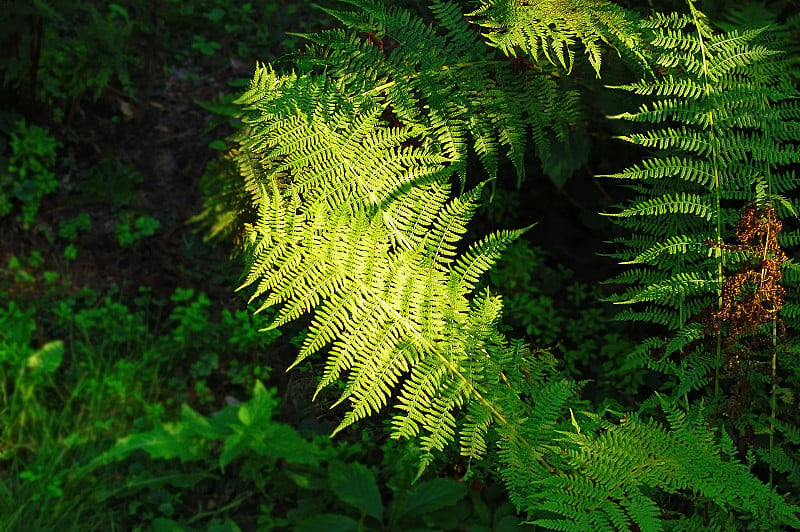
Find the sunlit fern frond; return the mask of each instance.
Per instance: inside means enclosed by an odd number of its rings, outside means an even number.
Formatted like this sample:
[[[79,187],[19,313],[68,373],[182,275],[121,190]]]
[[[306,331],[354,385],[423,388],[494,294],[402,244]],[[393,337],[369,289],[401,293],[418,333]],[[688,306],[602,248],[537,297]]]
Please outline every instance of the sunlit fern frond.
[[[568,71],[572,69],[576,60],[576,50],[581,48],[599,78],[605,47],[613,47],[622,56],[641,69],[648,69],[648,61],[642,52],[641,34],[634,23],[635,17],[617,5],[604,0],[522,0],[486,0],[472,15],[478,17],[482,26],[488,29],[485,37],[489,43],[511,57],[522,55],[538,60],[542,57]]]
[[[347,0],[357,11],[326,9],[328,13],[340,20],[350,31],[334,30],[306,36],[313,44],[296,60],[300,73],[323,69],[329,76],[340,79],[350,92],[382,95],[387,101],[386,117],[401,123],[419,123],[432,133],[438,149],[449,159],[459,177],[464,181],[468,152],[474,151],[490,178],[496,178],[501,157],[508,157],[513,163],[520,180],[524,178],[527,147],[531,140],[540,158],[548,155],[552,136],[563,141],[581,116],[578,93],[549,63],[516,63],[507,57],[499,57],[480,37],[479,27],[470,23],[456,2],[434,1],[430,8],[435,22],[427,23],[407,10],[365,0]]]
[[[340,378],[346,382],[340,401],[351,406],[339,429],[381,409],[397,393],[403,412],[395,422],[398,436],[412,436],[425,429],[424,449],[440,449],[457,434],[452,411],[474,401],[480,381],[464,377],[480,374],[485,343],[492,337],[500,308],[493,298],[468,301],[477,281],[504,248],[525,230],[496,232],[460,253],[459,246],[480,197],[481,186],[452,197],[449,180],[454,170],[453,162],[425,141],[424,129],[417,125],[394,126],[381,118],[387,104],[372,95],[349,95],[325,77],[281,77],[265,67],[255,77],[254,88],[243,96],[245,128],[239,138],[241,148],[237,156],[260,218],[248,228],[249,271],[242,287],[254,287],[252,299],[261,299],[264,307],[280,305],[275,328],[306,313],[314,314],[296,364],[324,348],[329,348],[319,390]]]

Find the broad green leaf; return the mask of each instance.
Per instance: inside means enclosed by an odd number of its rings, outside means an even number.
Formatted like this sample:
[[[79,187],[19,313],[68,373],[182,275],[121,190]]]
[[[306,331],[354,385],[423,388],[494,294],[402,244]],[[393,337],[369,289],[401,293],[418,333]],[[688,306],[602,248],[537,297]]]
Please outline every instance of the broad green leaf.
[[[194,435],[185,431],[183,424],[166,424],[149,431],[130,435],[119,439],[113,448],[97,459],[102,463],[108,463],[115,459],[123,459],[137,450],[143,450],[153,458],[169,459],[178,458],[183,462],[200,459],[207,454],[202,441],[194,437]]]
[[[351,518],[346,516],[334,514],[320,514],[300,523],[297,528],[297,532],[347,532],[359,530],[358,522]]]
[[[420,515],[453,505],[465,497],[467,490],[466,486],[451,479],[443,478],[439,478],[419,483],[409,490],[403,509],[399,514],[401,518],[412,515]]]
[[[261,382],[257,381],[253,390],[253,397],[248,401],[240,406],[238,412],[238,418],[244,426],[252,426],[253,429],[261,428],[265,428],[273,423],[272,418],[274,410],[278,403],[275,397],[275,393],[274,389],[267,390]]]
[[[224,447],[219,459],[220,467],[223,471],[227,465],[243,453],[247,451],[250,442],[243,438],[241,434],[233,434],[225,439]]]
[[[332,491],[344,502],[356,508],[367,515],[381,520],[383,513],[383,505],[374,474],[371,470],[359,463],[346,464],[342,463],[334,463],[329,466],[329,479]]]
[[[288,425],[275,423],[264,434],[259,436],[259,440],[263,442],[265,453],[259,453],[265,456],[273,456],[282,458],[292,464],[317,465],[320,459],[318,448],[312,444],[297,432],[297,430]]]

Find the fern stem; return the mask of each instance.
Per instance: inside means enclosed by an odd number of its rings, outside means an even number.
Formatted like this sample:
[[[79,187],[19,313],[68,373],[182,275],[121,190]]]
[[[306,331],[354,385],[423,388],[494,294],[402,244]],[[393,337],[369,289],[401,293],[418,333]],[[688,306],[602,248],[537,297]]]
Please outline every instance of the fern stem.
[[[718,152],[716,146],[711,150],[711,159],[713,166],[713,186],[716,215],[716,233],[715,237],[716,243],[714,254],[717,264],[717,278],[718,310],[723,307],[722,289],[725,282],[723,268],[722,243],[722,223],[720,189],[720,179],[718,161]],[[711,89],[708,81],[709,77],[708,55],[697,10],[692,0],[687,0],[695,27],[697,31],[699,45],[701,51],[704,91],[707,103],[711,93]],[[722,333],[718,323],[716,334],[714,391],[715,399],[719,397],[720,388],[719,383],[720,370],[722,355]],[[709,109],[707,113],[709,126],[713,135],[714,121],[714,109]]]
[[[771,488],[773,484],[773,477],[774,473],[773,469],[772,458],[774,446],[774,441],[775,425],[777,405],[777,320],[773,320],[772,325],[772,345],[773,343],[771,366],[771,379],[772,383],[771,396],[771,406],[769,436],[769,452],[770,458],[768,476],[768,484]]]
[[[361,96],[365,96],[377,94],[384,90],[393,86],[397,84],[397,80],[393,81],[390,81],[361,93]]]

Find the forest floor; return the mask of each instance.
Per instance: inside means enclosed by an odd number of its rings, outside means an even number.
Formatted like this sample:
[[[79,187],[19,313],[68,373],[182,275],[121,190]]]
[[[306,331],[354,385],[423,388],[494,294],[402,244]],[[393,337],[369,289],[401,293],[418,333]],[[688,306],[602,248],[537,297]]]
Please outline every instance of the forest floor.
[[[222,151],[209,146],[216,140],[217,145],[234,132],[235,123],[204,108],[202,104],[227,103],[247,86],[256,62],[271,62],[301,45],[301,40],[284,35],[290,31],[311,32],[331,23],[327,18],[294,1],[267,3],[267,10],[241,26],[231,25],[213,54],[198,53],[192,42],[213,40],[214,35],[196,35],[205,29],[192,27],[193,20],[182,21],[166,13],[167,7],[154,3],[139,36],[131,38],[129,54],[137,55],[137,68],[132,71],[132,94],[111,82],[96,99],[87,93],[67,103],[61,120],[53,121],[54,111],[44,101],[25,102],[27,122],[46,125],[59,141],[57,168],[58,190],[44,197],[35,222],[25,228],[13,215],[0,219],[3,244],[0,248],[0,265],[36,263],[33,282],[14,267],[0,267],[0,286],[11,300],[46,300],[50,298],[67,298],[88,288],[129,305],[144,287],[166,315],[171,309],[170,297],[178,288],[206,294],[215,310],[243,308],[246,302],[235,290],[242,266],[240,260],[230,258],[231,242],[206,242],[204,227],[190,220],[203,211],[203,196],[200,184],[209,162],[219,157]],[[141,216],[158,219],[158,231],[129,245],[122,245],[117,232],[122,221],[132,227]],[[90,215],[91,229],[67,240],[58,235],[63,223],[83,213]],[[270,365],[287,367],[296,351],[285,338],[272,347]],[[281,370],[273,379],[283,390],[307,379],[286,376]],[[218,389],[217,404],[204,404],[204,411],[221,407],[227,391]],[[302,385],[303,402],[297,400],[297,408],[306,411],[310,392]],[[58,274],[58,296],[45,272]],[[68,244],[76,249],[74,258],[65,258],[64,248]],[[196,13],[206,17],[213,11]]]

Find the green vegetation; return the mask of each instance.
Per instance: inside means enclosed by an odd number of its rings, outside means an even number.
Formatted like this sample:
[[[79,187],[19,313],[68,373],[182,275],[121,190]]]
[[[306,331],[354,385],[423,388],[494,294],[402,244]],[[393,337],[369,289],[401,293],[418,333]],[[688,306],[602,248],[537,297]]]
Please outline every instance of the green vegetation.
[[[56,161],[57,142],[46,129],[33,125],[28,125],[20,119],[10,137],[10,155],[7,166],[0,176],[0,216],[7,216],[16,205],[21,211],[19,218],[26,227],[34,221],[44,195],[54,192],[58,185],[53,169]]]
[[[413,530],[787,530],[800,528],[798,213],[800,17],[791,2],[435,0],[322,2],[316,8],[292,0],[71,2],[52,0],[1,4],[0,118],[0,530],[310,531]]]

